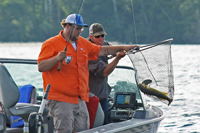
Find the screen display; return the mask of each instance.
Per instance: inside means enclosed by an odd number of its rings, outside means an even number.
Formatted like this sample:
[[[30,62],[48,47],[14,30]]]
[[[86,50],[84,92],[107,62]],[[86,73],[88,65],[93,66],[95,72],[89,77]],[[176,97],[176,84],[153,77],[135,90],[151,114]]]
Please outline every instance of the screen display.
[[[116,104],[119,105],[123,105],[130,104],[130,95],[126,95],[120,94],[118,95],[117,96],[117,100]]]

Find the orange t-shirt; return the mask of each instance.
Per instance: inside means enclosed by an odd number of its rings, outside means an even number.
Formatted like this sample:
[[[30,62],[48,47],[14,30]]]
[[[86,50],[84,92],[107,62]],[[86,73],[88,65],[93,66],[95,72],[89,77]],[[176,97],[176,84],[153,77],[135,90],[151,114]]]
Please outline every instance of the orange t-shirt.
[[[77,41],[77,50],[75,50],[71,43],[68,43],[67,48],[67,56],[71,56],[72,60],[67,65],[65,61],[62,62],[62,65],[60,71],[58,71],[59,62],[53,67],[49,70],[44,72],[42,72],[43,80],[44,92],[46,89],[47,84],[50,84],[51,86],[48,97],[49,100],[55,100],[59,101],[72,103],[77,104],[79,96],[81,97],[81,100],[85,100],[87,103],[89,99],[89,88],[88,83],[89,78],[88,65],[88,60],[96,60],[98,59],[98,55],[100,51],[100,46],[93,44],[84,38],[80,36],[78,40]],[[38,58],[38,63],[43,60],[51,58],[55,56],[61,51],[63,51],[67,43],[67,42],[62,36],[63,29],[59,34],[59,35],[53,37],[45,41],[42,46],[41,51]]]

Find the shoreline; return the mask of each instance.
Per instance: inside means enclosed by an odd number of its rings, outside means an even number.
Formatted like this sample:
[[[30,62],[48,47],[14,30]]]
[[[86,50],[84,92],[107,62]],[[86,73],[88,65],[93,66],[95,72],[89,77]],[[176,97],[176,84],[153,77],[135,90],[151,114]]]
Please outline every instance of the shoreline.
[[[41,46],[43,42],[0,42],[0,46],[37,46]],[[27,45],[27,44],[28,44],[29,45]]]
[[[3,46],[42,46],[43,42],[0,42],[0,47]],[[118,42],[109,42],[113,45],[120,45],[118,44],[122,45]]]

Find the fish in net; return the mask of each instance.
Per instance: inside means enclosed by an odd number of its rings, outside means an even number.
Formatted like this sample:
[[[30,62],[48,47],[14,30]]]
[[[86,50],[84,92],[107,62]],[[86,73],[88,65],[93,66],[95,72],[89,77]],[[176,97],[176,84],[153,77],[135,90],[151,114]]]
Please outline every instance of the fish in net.
[[[136,71],[138,87],[143,93],[158,100],[159,100],[168,105],[170,105],[173,100],[174,96],[174,82],[173,69],[171,51],[171,41],[174,39],[170,39],[148,45],[140,46],[139,49],[134,49],[127,52],[127,54],[132,62],[133,66]]]

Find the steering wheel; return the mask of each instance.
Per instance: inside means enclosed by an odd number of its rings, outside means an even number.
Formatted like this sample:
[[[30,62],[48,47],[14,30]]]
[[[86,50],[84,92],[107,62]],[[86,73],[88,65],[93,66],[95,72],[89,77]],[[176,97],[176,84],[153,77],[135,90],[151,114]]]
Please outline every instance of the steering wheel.
[[[114,100],[111,96],[108,96],[107,103],[108,101],[109,111],[113,108],[113,104]]]

